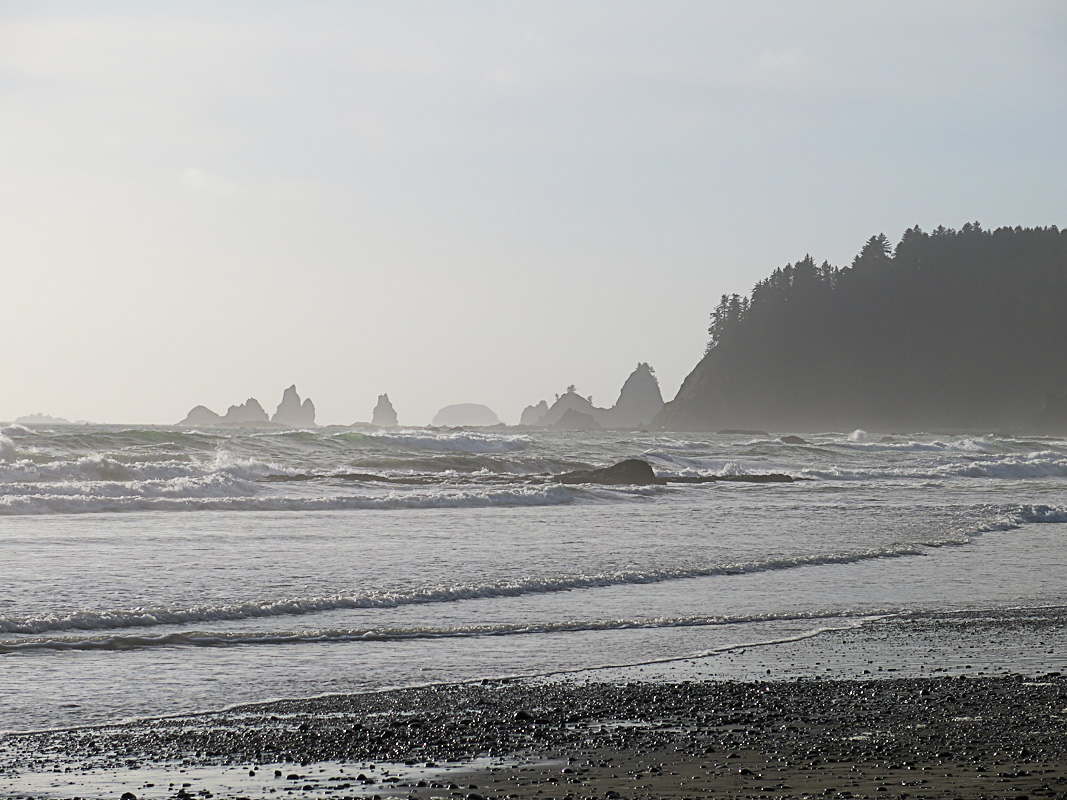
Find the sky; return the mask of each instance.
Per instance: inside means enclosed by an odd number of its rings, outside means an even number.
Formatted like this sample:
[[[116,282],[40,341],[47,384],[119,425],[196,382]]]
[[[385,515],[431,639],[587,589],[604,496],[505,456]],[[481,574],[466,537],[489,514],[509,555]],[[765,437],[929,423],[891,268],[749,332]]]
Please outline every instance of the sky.
[[[368,422],[378,395],[388,392],[402,424],[425,424],[448,403],[482,403],[513,424],[524,407],[575,386],[608,407],[639,360],[651,363],[669,400],[704,352],[709,313],[723,293],[744,293],[774,269],[806,256],[845,266],[870,236],[883,232],[894,241],[911,225],[1067,225],[1067,5],[1058,0],[893,0],[847,1],[605,0],[305,2],[0,2],[0,420],[36,412],[99,423],[174,423],[199,403],[221,412],[253,395],[272,413],[290,383],[316,403],[319,423]]]

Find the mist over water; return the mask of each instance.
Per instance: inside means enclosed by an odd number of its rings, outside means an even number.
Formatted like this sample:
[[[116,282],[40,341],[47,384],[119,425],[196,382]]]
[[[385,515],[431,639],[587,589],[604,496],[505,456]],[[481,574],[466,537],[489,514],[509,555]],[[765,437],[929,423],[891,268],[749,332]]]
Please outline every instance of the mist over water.
[[[688,657],[752,642],[775,642],[865,623],[873,615],[1060,604],[1067,573],[1061,545],[1067,522],[1061,479],[1067,474],[1067,441],[1055,438],[914,435],[878,440],[858,432],[824,433],[788,445],[776,436],[527,431],[196,430],[110,426],[35,428],[8,425],[0,434],[0,558],[6,569],[0,593],[0,730],[75,725],[290,696]],[[562,485],[552,476],[632,457],[645,458],[663,477],[782,472],[804,480],[786,484],[672,484],[661,486]]]

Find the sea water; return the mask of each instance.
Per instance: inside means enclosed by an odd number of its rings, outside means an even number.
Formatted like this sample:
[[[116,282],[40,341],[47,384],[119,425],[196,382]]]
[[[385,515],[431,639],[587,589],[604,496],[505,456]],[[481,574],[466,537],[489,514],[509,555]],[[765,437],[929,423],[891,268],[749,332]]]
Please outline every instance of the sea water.
[[[1057,438],[919,434],[871,436],[859,431],[805,435],[805,443],[786,444],[776,435],[401,429],[228,430],[109,426],[9,427],[0,428],[0,730],[32,730],[223,708],[237,703],[512,675],[536,675],[726,653],[742,645],[768,648],[904,614],[1067,605],[1067,441]],[[787,473],[794,483],[727,482],[618,487],[560,484],[554,475],[641,457],[664,477]]]

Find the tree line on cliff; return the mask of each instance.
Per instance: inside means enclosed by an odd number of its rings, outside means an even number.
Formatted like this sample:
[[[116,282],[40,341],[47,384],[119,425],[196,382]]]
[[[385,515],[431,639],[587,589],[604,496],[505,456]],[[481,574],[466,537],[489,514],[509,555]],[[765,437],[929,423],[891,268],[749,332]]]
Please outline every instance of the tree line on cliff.
[[[848,267],[840,268],[807,257],[775,270],[746,296],[725,295],[711,313],[707,353],[658,420],[671,428],[760,427],[824,429],[852,427],[910,428],[1027,427],[1040,418],[1042,405],[1067,390],[1067,232],[1054,227],[984,229],[975,221],[957,230],[941,227],[929,233],[915,227],[907,230],[895,248],[884,234],[871,237]]]

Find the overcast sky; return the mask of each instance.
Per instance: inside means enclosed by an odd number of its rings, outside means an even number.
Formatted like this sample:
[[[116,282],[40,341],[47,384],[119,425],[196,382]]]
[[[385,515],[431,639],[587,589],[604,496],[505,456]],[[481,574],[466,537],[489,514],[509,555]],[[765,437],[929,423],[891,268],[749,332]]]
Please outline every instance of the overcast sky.
[[[513,424],[524,407],[573,385],[608,406],[638,360],[653,364],[668,400],[703,353],[708,315],[722,293],[745,293],[772,270],[807,254],[844,266],[871,235],[884,231],[894,242],[909,225],[1067,225],[1067,5],[1060,1],[700,2],[599,0],[450,2],[0,2],[0,309],[4,343],[0,374],[0,420],[34,412],[105,422],[175,422],[197,403],[220,411],[253,395],[272,413],[288,384],[315,400],[322,424],[369,420],[378,393],[388,392],[404,424],[425,424],[446,403],[482,402]]]

